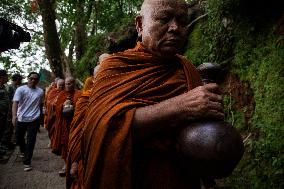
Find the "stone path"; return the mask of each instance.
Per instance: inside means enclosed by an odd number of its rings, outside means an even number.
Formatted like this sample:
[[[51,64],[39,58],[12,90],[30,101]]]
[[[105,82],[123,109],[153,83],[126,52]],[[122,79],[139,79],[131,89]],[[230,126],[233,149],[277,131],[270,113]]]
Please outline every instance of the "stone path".
[[[65,189],[65,177],[63,178],[58,176],[58,172],[63,165],[63,160],[59,157],[51,153],[51,149],[47,147],[49,139],[48,140],[47,132],[44,128],[40,127],[41,131],[37,136],[37,140],[32,161],[33,170],[26,173],[23,169],[22,158],[19,157],[19,152],[18,148],[16,148],[8,161],[0,164],[0,189]]]

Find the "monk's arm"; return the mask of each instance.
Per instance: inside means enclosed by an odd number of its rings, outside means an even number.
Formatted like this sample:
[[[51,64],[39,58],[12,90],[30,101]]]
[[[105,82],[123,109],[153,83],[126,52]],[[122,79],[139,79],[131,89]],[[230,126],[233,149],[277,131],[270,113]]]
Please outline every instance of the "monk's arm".
[[[189,120],[192,120],[209,117],[220,119],[224,117],[222,102],[222,97],[218,91],[218,86],[215,84],[209,84],[195,88],[188,92],[153,105],[137,108],[135,112],[133,122],[132,121],[133,135],[135,140],[140,140],[145,138],[167,127],[175,127],[180,125]]]

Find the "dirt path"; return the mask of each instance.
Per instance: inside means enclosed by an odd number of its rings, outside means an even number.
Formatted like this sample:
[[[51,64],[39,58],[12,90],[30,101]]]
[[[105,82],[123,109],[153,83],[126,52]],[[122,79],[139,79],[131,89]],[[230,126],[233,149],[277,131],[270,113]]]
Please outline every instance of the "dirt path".
[[[8,162],[0,165],[0,189],[65,189],[65,178],[59,177],[58,174],[59,169],[63,166],[63,160],[59,157],[51,153],[51,149],[47,147],[48,143],[48,138],[47,133],[45,129],[41,127],[41,132],[37,136],[37,140],[32,161],[33,170],[29,172],[25,172],[23,169],[22,158],[19,157],[19,152],[18,148],[15,149]]]

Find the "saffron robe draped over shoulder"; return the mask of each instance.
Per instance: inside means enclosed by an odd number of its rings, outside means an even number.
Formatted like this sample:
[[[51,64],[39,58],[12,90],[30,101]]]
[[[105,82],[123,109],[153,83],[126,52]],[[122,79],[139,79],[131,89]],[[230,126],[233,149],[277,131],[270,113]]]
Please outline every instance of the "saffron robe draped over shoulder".
[[[61,91],[56,88],[51,88],[53,89],[50,89],[45,98],[45,106],[44,104],[46,111],[45,109],[44,123],[44,127],[48,130],[49,136],[52,135],[54,122],[55,122],[55,106],[57,99],[58,96]]]
[[[85,82],[83,91],[76,104],[75,110],[72,122],[70,128],[69,140],[68,145],[68,149],[66,165],[66,188],[69,189],[69,188],[76,189],[81,189],[82,187],[82,164],[80,152],[80,144],[82,133],[82,132],[84,125],[84,119],[85,113],[88,107],[88,101],[91,93],[91,89],[93,84],[93,77],[89,77]],[[78,175],[76,179],[72,178],[70,174],[72,163],[76,163],[75,162],[79,164],[79,166]]]
[[[52,152],[58,155],[62,155],[61,156],[65,161],[67,154],[67,148],[69,137],[70,126],[73,116],[71,117],[67,117],[63,116],[62,112],[63,108],[63,105],[67,98],[68,97],[70,97],[74,106],[75,106],[77,101],[81,94],[81,92],[77,90],[70,91],[66,91],[64,90],[58,95],[57,100],[55,107],[56,120],[54,124],[54,131],[52,135],[51,136],[51,144]]]
[[[93,86],[94,76],[91,76],[89,77],[85,80],[83,90],[82,91],[84,92],[90,90],[91,87]]]
[[[186,188],[199,188],[199,179],[184,178],[178,169],[175,164],[174,145],[174,131],[168,129],[153,136],[140,144],[133,143],[131,126],[136,108],[155,104],[186,92],[202,84],[201,83],[200,77],[194,66],[183,57],[177,54],[172,60],[161,59],[145,51],[142,45],[139,42],[135,48],[119,53],[113,55],[105,60],[102,64],[94,82],[93,87],[85,117],[85,124],[82,137],[81,146],[81,152],[83,163],[83,180],[84,188],[108,189],[115,188],[123,189],[140,188],[170,189],[177,188],[181,189]]]

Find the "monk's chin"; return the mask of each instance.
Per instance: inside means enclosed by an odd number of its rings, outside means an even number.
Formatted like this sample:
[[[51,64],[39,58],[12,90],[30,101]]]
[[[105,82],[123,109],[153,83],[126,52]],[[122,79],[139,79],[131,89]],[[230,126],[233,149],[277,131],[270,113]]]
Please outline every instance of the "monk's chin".
[[[161,52],[161,56],[167,57],[171,57],[177,55],[175,54],[180,54],[181,52],[182,51],[174,47],[165,46],[167,47],[162,48],[160,52]]]

